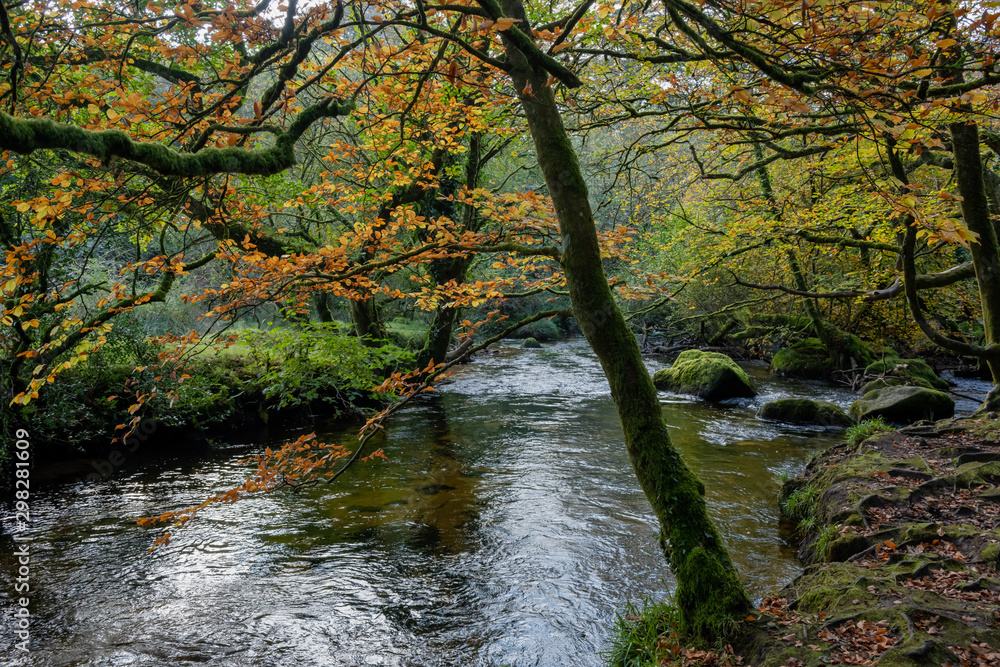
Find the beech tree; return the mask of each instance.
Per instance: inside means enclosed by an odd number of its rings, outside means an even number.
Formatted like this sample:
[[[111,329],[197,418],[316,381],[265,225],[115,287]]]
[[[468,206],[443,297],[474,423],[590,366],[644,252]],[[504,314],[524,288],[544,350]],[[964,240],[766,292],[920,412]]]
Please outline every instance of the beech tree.
[[[232,261],[238,275],[225,289],[241,294],[240,303],[287,295],[290,288],[321,285],[347,296],[356,296],[373,270],[398,264],[402,255],[430,261],[488,249],[559,259],[577,319],[606,371],[637,476],[661,523],[663,548],[678,579],[677,599],[686,632],[706,638],[725,634],[751,606],[721,539],[706,512],[702,486],[671,445],[655,391],[602,268],[602,250],[579,165],[557,109],[552,84],[579,87],[581,79],[551,54],[570,36],[591,5],[587,2],[537,32],[520,3],[405,7],[348,5],[316,6],[300,11],[293,0],[284,7],[282,21],[268,19],[269,2],[251,6],[181,4],[172,14],[154,5],[120,10],[104,3],[76,0],[53,19],[39,3],[24,3],[2,13],[5,57],[11,64],[2,99],[9,111],[0,113],[0,149],[27,157],[43,149],[71,151],[125,178],[142,178],[174,194],[185,214],[216,234],[223,244],[212,256]],[[317,254],[289,255],[259,251],[269,237],[261,232],[259,205],[227,197],[226,182],[281,173],[296,164],[296,144],[317,124],[352,113],[360,91],[390,74],[384,70],[370,73],[372,62],[388,63],[387,56],[439,47],[452,57],[432,59],[423,66],[428,80],[461,76],[452,46],[484,66],[506,74],[518,94],[559,223],[560,246],[533,246],[516,237],[484,245],[469,237],[459,241],[442,221],[432,239],[417,248],[381,259],[373,256],[359,267],[346,247],[321,249]],[[32,248],[23,243],[8,249],[7,275],[23,277],[6,292],[6,314],[18,327],[31,313],[9,301],[35,279],[25,264],[14,270],[13,257]],[[271,459],[245,491],[273,489],[281,462]],[[344,455],[331,451],[307,465],[298,460],[297,480]],[[159,258],[165,276],[184,271],[190,264],[178,253]],[[400,212],[396,228],[413,230],[422,224],[414,210]],[[544,201],[522,200],[515,212],[523,218],[544,208]],[[137,303],[119,300],[104,308],[106,321]],[[358,238],[382,240],[383,215]],[[16,204],[43,216],[49,210],[37,197]],[[282,454],[286,461],[308,449],[298,442]],[[17,397],[29,401],[38,386],[34,379]],[[76,323],[78,337],[90,335],[95,323]],[[126,297],[135,301],[155,299],[167,286],[149,295]],[[469,192],[463,200],[473,206],[483,195]],[[240,491],[220,495],[220,500],[235,500]],[[190,205],[192,188],[203,195]],[[217,298],[218,311],[233,308]],[[285,283],[269,277],[291,275]],[[491,296],[489,289],[470,299]]]
[[[582,86],[582,63],[594,67],[614,59],[634,63],[648,91],[618,104],[631,118],[658,110],[677,88],[712,84],[682,110],[669,110],[692,131],[719,131],[766,150],[739,170],[750,175],[776,160],[807,157],[862,138],[881,148],[889,177],[875,191],[891,204],[898,229],[904,291],[918,326],[943,346],[996,363],[998,247],[980,160],[985,135],[977,125],[996,104],[990,87],[1000,81],[992,59],[995,16],[975,3],[923,2],[741,2],[583,3],[558,15],[511,0],[441,5],[347,4],[301,7],[292,0],[275,14],[266,0],[257,5],[181,4],[172,13],[157,6],[118,8],[109,3],[73,0],[51,14],[40,1],[4,6],[0,18],[8,76],[1,93],[0,146],[14,161],[47,149],[74,153],[116,184],[141,183],[157,200],[177,202],[157,229],[184,235],[196,222],[219,248],[194,261],[164,246],[157,257],[131,264],[129,272],[160,271],[166,283],[147,291],[119,281],[97,315],[68,322],[66,334],[27,342],[22,335],[42,311],[83,297],[78,284],[38,291],[40,250],[79,239],[62,231],[63,203],[89,225],[87,200],[98,187],[72,174],[53,176],[54,186],[86,189],[37,194],[14,203],[33,218],[29,233],[7,245],[3,310],[26,358],[39,354],[43,367],[22,378],[16,400],[29,401],[67,346],[89,337],[117,314],[160,297],[175,275],[212,258],[233,262],[234,278],[216,297],[216,315],[269,299],[290,298],[300,303],[318,291],[360,300],[377,289],[376,272],[411,262],[459,261],[470,252],[502,252],[557,261],[570,296],[574,315],[605,370],[637,477],[659,520],[665,554],[679,581],[676,596],[685,632],[705,638],[725,635],[751,606],[721,539],[706,510],[702,486],[671,445],[654,387],[601,264],[605,256],[576,154],[560,113],[560,102]],[[470,63],[506,77],[523,110],[558,223],[558,245],[539,236],[487,237],[456,229],[447,215],[431,219],[400,201],[355,229],[355,234],[307,253],[284,252],[284,243],[263,231],[267,206],[234,195],[249,178],[283,173],[297,163],[300,140],[317,127],[356,112],[363,92],[388,82],[397,94],[465,76]],[[917,236],[933,239],[952,233],[970,245],[985,317],[985,345],[979,346],[943,338],[921,315],[915,265]],[[963,224],[946,216],[928,217],[906,164],[926,154],[956,171]],[[482,211],[508,206],[503,219],[535,217],[544,228],[547,202],[523,196],[507,203],[471,190],[451,197]],[[496,285],[467,290],[448,280],[427,291],[459,303],[503,295]],[[393,79],[392,62],[418,67],[419,77]],[[251,490],[267,490],[282,476],[269,467]],[[299,466],[296,479],[319,470],[329,459]],[[670,63],[691,66],[683,76],[657,69]],[[479,81],[482,96],[497,94]]]
[[[689,160],[703,179],[734,183],[753,178],[780,161],[799,163],[856,152],[856,171],[870,182],[866,192],[885,203],[889,239],[874,239],[817,215],[797,229],[761,228],[760,236],[783,237],[795,244],[811,244],[830,249],[893,253],[900,257],[893,275],[872,289],[815,290],[800,281],[766,287],[812,300],[905,298],[914,323],[934,343],[952,352],[974,356],[989,364],[997,381],[995,266],[997,250],[988,199],[997,179],[982,163],[992,156],[992,126],[997,104],[995,52],[997,13],[990,3],[937,1],[893,2],[762,2],[750,4],[721,1],[702,4],[669,1],[655,7],[624,6],[594,39],[576,51],[582,56],[620,63],[614,72],[645,72],[601,99],[581,98],[579,107],[600,110],[599,123],[629,122],[647,127],[643,139],[628,147],[625,160],[686,145]],[[955,339],[931,324],[918,290],[947,286],[975,275],[984,327],[983,344]],[[923,275],[917,271],[917,259],[948,248],[949,244],[967,246],[972,259]],[[758,192],[761,219],[773,219],[774,200],[763,186]],[[797,275],[791,254],[781,253],[790,259],[784,269]],[[953,173],[954,181],[936,176],[935,169]]]

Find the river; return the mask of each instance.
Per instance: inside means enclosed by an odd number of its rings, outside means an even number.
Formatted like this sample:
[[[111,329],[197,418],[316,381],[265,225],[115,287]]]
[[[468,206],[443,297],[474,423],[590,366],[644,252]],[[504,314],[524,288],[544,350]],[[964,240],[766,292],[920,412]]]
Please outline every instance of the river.
[[[296,493],[285,491],[207,510],[163,548],[146,553],[156,533],[137,528],[130,518],[185,507],[245,479],[247,445],[233,446],[197,461],[163,461],[131,469],[104,481],[51,484],[33,492],[31,611],[34,615],[30,659],[8,664],[51,665],[577,665],[600,665],[615,615],[629,601],[663,597],[673,584],[657,546],[653,517],[631,471],[613,406],[597,360],[582,341],[576,340],[525,351],[511,343],[457,370],[445,385],[391,419],[383,446],[390,461],[359,464],[333,486]],[[764,366],[747,365],[761,392],[757,398],[718,405],[662,393],[663,410],[678,448],[707,485],[709,504],[751,593],[757,599],[780,588],[801,570],[778,526],[776,495],[782,474],[796,475],[814,451],[837,442],[840,431],[780,426],[755,419],[759,404],[782,396],[809,396],[848,406],[857,395],[838,388],[769,377]],[[0,654],[15,660],[11,614],[15,566],[9,534],[0,535],[0,599],[6,610],[0,631]],[[321,439],[350,442],[354,431],[319,433]],[[963,391],[981,391],[986,385],[964,382]],[[5,506],[3,515],[9,529],[13,508]]]

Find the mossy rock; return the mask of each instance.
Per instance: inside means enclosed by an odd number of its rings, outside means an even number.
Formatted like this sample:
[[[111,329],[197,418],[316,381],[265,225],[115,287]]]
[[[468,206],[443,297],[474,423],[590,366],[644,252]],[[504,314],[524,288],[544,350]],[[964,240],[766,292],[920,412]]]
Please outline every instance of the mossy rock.
[[[818,379],[828,377],[836,368],[826,348],[818,338],[808,338],[776,353],[771,362],[771,370],[775,375],[808,379]]]
[[[865,374],[871,376],[884,376],[887,381],[895,379],[903,384],[941,390],[946,390],[949,386],[947,381],[939,377],[931,367],[924,361],[920,359],[902,359],[894,355],[888,355],[883,359],[877,360],[866,367]]]
[[[881,389],[892,386],[899,386],[905,384],[902,379],[895,377],[886,377],[873,380],[865,384],[861,387],[860,392],[863,395],[879,389]]]
[[[653,381],[658,389],[687,394],[693,394],[710,401],[717,401],[741,397],[754,397],[757,392],[748,375],[730,358],[724,354],[694,350],[688,350],[681,353],[670,368],[660,370],[654,374]]]
[[[538,340],[532,337],[529,337],[524,340],[521,346],[522,349],[539,349],[542,347]]]
[[[558,340],[562,337],[562,333],[556,323],[549,319],[543,319],[523,326],[509,336],[512,338],[520,338],[524,339],[533,338],[537,340],[549,342]]]
[[[848,427],[854,424],[853,419],[838,406],[832,402],[807,399],[789,398],[769,402],[764,404],[757,415],[761,418],[791,423],[824,426]]]
[[[922,420],[934,421],[951,417],[954,413],[955,404],[952,398],[943,392],[916,386],[893,386],[869,392],[851,405],[850,413],[858,422],[879,417],[895,423],[907,424]]]
[[[842,360],[841,368],[852,368],[857,365],[868,365],[878,360],[878,355],[874,349],[854,334],[839,332],[832,343],[836,357]]]

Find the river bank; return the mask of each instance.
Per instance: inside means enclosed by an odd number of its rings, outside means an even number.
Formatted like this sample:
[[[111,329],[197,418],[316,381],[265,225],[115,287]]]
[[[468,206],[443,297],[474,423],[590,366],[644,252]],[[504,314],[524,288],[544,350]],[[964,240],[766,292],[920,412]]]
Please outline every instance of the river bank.
[[[1000,418],[994,412],[985,417],[941,421],[873,435],[856,446],[846,442],[814,457],[802,476],[785,484],[781,503],[786,512],[792,507],[806,528],[799,554],[809,566],[786,589],[762,604],[763,655],[752,664],[773,665],[865,664],[864,660],[883,665],[1000,665],[1000,510]]]
[[[329,428],[332,421],[356,422],[391,399],[374,391],[387,375],[411,363],[412,355],[392,345],[368,347],[340,330],[340,325],[310,325],[304,331],[244,329],[225,346],[199,348],[171,361],[166,349],[149,344],[142,354],[115,346],[102,349],[60,375],[55,383],[44,385],[39,397],[21,410],[19,427],[31,431],[39,464],[33,473],[39,481],[69,476],[106,477],[128,461],[178,455],[194,457],[204,454],[217,443],[262,442],[277,442],[299,427]]]
[[[753,665],[761,667],[818,667],[822,665],[942,666],[981,667],[1000,665],[1000,479],[1000,415],[992,413],[980,418],[960,418],[876,433],[860,442],[844,442],[816,455],[801,475],[783,484],[780,502],[785,517],[798,521],[800,540],[799,555],[807,568],[776,595],[764,599],[755,613],[744,622],[734,644],[721,652],[683,648],[661,627],[656,641],[660,652],[657,664],[704,665]],[[659,608],[623,618],[634,629],[650,622],[650,611],[669,624],[669,610]]]

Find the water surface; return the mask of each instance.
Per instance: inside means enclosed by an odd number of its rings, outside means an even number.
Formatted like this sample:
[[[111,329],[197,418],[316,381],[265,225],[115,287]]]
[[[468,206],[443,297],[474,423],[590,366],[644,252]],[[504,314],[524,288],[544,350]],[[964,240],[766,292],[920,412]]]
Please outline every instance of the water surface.
[[[207,510],[166,548],[147,554],[154,533],[136,528],[129,518],[188,506],[245,478],[247,448],[233,448],[196,462],[160,462],[101,482],[54,485],[33,494],[32,563],[33,665],[600,665],[615,614],[629,601],[662,596],[673,585],[658,548],[652,515],[630,469],[616,415],[597,361],[582,341],[569,341],[533,351],[506,346],[455,372],[449,383],[392,419],[382,446],[391,461],[359,465],[333,486],[294,493],[287,491]],[[797,473],[813,451],[835,442],[840,432],[778,426],[755,419],[755,411],[764,400],[803,395],[849,405],[856,395],[820,384],[796,383],[767,376],[764,367],[748,366],[762,395],[720,406],[662,393],[663,410],[678,448],[707,485],[709,504],[751,593],[758,598],[781,587],[800,569],[778,529],[776,498],[780,475]],[[9,536],[0,534],[0,592],[7,613],[0,631],[0,655],[13,655],[9,610],[15,568]],[[322,439],[351,441],[352,432],[320,433]]]

